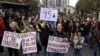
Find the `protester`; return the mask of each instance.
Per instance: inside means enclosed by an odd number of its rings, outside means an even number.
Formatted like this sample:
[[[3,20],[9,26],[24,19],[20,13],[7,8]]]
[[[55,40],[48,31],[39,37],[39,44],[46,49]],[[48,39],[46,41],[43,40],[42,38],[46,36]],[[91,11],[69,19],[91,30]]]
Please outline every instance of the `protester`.
[[[2,47],[1,45],[2,41],[4,32],[6,29],[3,19],[1,13],[0,16],[0,53],[4,53],[3,45]]]
[[[42,21],[39,25],[38,23],[38,27],[40,31],[39,30],[40,35],[40,39],[42,44],[42,49],[44,56],[46,56],[47,52],[46,51],[48,42],[49,34],[50,36],[49,32],[50,28],[51,28],[49,24],[45,21]]]
[[[64,23],[63,21],[64,26],[62,27],[64,27],[64,31],[68,34],[68,29],[69,31],[68,27],[69,29],[69,22],[67,18],[66,17],[65,15],[63,18]]]
[[[84,39],[85,37],[84,43],[85,45],[89,45],[89,39],[90,27],[91,27],[90,23],[86,21],[84,25]]]
[[[82,46],[84,41],[84,37],[83,37],[81,32],[79,30],[74,37],[74,41],[73,39],[74,45],[74,52],[73,56],[82,56],[82,53],[81,55],[82,51]]]
[[[91,35],[91,37],[93,41],[93,48],[94,52],[93,56],[97,56],[98,51],[97,53],[98,49],[99,51],[99,56],[100,54],[100,23],[98,24],[97,22],[93,22],[92,24],[94,27],[94,28],[91,32],[92,37]]]
[[[20,32],[17,27],[17,23],[14,21],[13,21],[9,24],[10,28],[6,30],[12,32],[20,33]],[[13,56],[13,54],[14,52],[14,56],[19,56],[18,51],[17,49],[12,48],[8,47],[9,56]]]
[[[64,38],[65,41],[68,41],[68,37],[67,39],[68,35],[63,31],[63,27],[62,23],[58,23],[56,27],[56,32],[55,30],[53,36],[60,37],[60,38]],[[59,53],[51,52],[47,55],[50,56],[64,56],[66,54],[62,53]]]
[[[41,47],[40,34],[38,32],[35,24],[26,22],[26,20],[22,19],[23,24],[26,31],[27,32],[36,32],[36,40],[38,52],[26,54],[25,56],[29,56],[27,55],[33,56],[37,56],[39,52],[40,50],[41,52]],[[28,25],[27,26],[27,24],[28,24]]]
[[[93,39],[94,35],[93,31],[95,28],[95,22],[94,24],[92,20],[91,25],[89,36],[90,37],[89,41],[89,45],[92,50],[93,48],[94,40]]]

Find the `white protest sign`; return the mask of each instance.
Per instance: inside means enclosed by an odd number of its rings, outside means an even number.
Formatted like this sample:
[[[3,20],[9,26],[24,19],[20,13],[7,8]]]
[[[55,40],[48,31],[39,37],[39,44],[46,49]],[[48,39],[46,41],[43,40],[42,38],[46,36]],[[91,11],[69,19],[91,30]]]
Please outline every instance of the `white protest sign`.
[[[40,20],[51,21],[57,21],[58,14],[58,10],[57,9],[49,8],[41,8],[40,15]]]
[[[63,40],[65,39],[57,37],[51,36],[49,36],[49,38],[47,50],[49,52],[62,53],[67,53],[68,51],[69,44],[65,41]]]
[[[36,37],[36,32],[30,32],[26,33],[23,33],[22,36],[22,42],[23,54],[31,53],[36,52],[37,52]]]
[[[5,30],[3,37],[2,44],[1,45],[5,47],[8,47],[16,49],[20,49],[21,39],[21,37],[19,33],[12,32],[6,31]]]

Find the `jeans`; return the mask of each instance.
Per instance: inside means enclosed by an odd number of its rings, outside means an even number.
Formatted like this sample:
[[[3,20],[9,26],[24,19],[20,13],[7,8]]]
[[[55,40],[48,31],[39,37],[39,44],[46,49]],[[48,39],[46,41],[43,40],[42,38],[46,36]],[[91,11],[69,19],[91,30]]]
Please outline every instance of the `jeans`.
[[[22,56],[37,56],[37,53],[31,53],[29,54],[25,54]]]
[[[84,37],[85,37],[84,43],[89,44],[89,35],[85,35]]]
[[[52,29],[55,29],[56,27],[56,22],[52,21],[47,22],[49,23]]]
[[[81,54],[81,50],[83,49],[79,49],[75,48],[74,51],[73,56],[82,56]]]
[[[49,53],[48,56],[64,56],[64,53]]]
[[[37,53],[31,53],[29,54],[27,55],[29,56],[37,56]]]
[[[42,48],[43,56],[46,56],[47,52],[46,51],[46,46],[43,46],[42,44]]]
[[[99,51],[99,56],[100,54],[100,43],[96,43],[95,41],[93,48],[94,48],[94,56],[97,56],[97,51]]]

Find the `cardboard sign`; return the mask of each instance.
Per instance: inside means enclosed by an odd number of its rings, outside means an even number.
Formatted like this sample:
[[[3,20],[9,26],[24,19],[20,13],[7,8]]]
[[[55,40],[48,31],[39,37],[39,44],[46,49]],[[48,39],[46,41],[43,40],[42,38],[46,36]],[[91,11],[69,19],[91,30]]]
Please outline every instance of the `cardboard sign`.
[[[5,31],[3,37],[2,44],[1,45],[5,47],[8,47],[16,49],[20,49],[21,39],[21,37],[19,33],[9,32],[10,31]]]
[[[27,33],[23,33],[22,36],[22,42],[23,54],[25,54],[30,53],[37,52],[36,37],[36,33],[34,32],[29,32]]]
[[[41,8],[40,15],[40,20],[51,21],[57,21],[58,14],[58,10],[57,9],[49,8]]]
[[[69,44],[65,41],[63,40],[65,39],[57,37],[51,36],[49,36],[49,38],[47,50],[49,52],[62,53],[67,53],[68,51]]]

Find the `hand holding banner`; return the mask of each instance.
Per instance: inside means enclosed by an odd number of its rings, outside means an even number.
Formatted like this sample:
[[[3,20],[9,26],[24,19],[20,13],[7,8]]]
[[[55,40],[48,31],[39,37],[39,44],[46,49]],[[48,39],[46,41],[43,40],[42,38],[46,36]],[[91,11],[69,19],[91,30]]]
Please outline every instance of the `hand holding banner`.
[[[13,48],[16,49],[20,49],[21,37],[19,33],[17,33],[5,31],[3,37],[2,44],[0,45],[7,47]]]
[[[22,36],[22,43],[23,53],[25,54],[35,52],[37,52],[36,39],[36,33],[34,32],[29,32],[27,33],[23,33]]]
[[[58,10],[57,9],[49,8],[41,8],[40,15],[40,20],[51,21],[57,21],[58,14]]]
[[[49,38],[47,50],[49,52],[62,53],[67,53],[68,51],[69,44],[65,41],[64,40],[63,38],[53,37],[55,36],[49,36]]]

